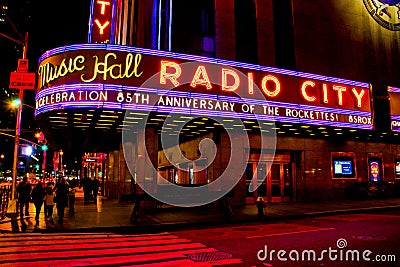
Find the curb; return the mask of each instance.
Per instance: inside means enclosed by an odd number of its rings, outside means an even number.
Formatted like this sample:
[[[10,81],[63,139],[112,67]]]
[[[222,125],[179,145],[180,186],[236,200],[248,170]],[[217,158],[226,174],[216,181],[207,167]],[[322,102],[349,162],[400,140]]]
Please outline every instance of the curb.
[[[364,208],[337,210],[314,212],[310,212],[302,214],[277,216],[270,217],[266,216],[259,218],[255,216],[254,218],[237,218],[208,221],[191,221],[175,223],[158,223],[142,225],[135,224],[123,226],[109,226],[89,227],[67,228],[40,229],[32,231],[36,233],[83,233],[104,232],[108,232],[120,234],[127,233],[140,234],[170,231],[176,231],[184,229],[204,228],[205,225],[215,227],[246,223],[252,223],[269,222],[287,220],[292,220],[304,218],[319,217],[355,213],[359,214],[361,213],[377,211],[388,211],[400,209],[400,205],[394,205],[392,206],[372,207]],[[10,233],[13,231],[1,231],[4,232]]]

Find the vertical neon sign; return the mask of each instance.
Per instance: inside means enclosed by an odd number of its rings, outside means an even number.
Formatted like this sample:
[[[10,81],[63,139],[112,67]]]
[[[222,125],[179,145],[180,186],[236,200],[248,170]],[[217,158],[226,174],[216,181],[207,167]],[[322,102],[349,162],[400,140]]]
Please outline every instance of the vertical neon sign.
[[[390,102],[391,125],[392,131],[400,132],[400,88],[393,87],[389,86],[388,89],[389,96]]]
[[[91,11],[89,24],[89,28],[88,43],[114,43],[114,33],[115,17],[114,19],[115,0],[92,0],[91,5]]]

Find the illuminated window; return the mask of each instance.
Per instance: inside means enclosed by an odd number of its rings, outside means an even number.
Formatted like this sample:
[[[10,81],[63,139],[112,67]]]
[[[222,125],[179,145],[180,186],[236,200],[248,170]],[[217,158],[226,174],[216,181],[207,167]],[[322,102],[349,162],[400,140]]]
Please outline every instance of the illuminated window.
[[[398,179],[400,178],[400,158],[396,158],[394,162],[395,178]]]
[[[332,155],[331,167],[332,171],[332,177],[335,178],[355,178],[357,177],[356,172],[356,166],[355,153],[353,152],[346,153],[340,152],[333,152]]]
[[[383,179],[383,175],[382,158],[378,157],[369,157],[368,160],[368,166],[369,180],[374,182],[379,181],[380,181]]]

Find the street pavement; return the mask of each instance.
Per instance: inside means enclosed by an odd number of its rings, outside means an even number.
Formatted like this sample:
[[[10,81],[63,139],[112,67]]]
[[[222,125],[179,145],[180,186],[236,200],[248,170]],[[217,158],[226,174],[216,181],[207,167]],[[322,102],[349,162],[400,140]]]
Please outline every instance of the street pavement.
[[[33,204],[30,204],[30,215],[17,219],[19,232],[65,233],[70,232],[102,232],[125,233],[152,233],[177,230],[182,228],[186,229],[190,227],[218,226],[239,223],[295,219],[305,217],[332,215],[353,212],[364,212],[377,210],[400,209],[400,198],[381,198],[361,200],[352,200],[330,201],[312,203],[304,202],[268,203],[265,209],[265,216],[258,218],[256,205],[247,205],[243,207],[233,207],[233,215],[227,219],[219,210],[217,205],[211,205],[187,208],[162,205],[152,211],[140,211],[138,220],[135,224],[130,221],[130,217],[133,207],[133,203],[125,202],[98,196],[97,202],[93,201],[88,204],[83,204],[83,191],[77,190],[75,207],[73,212],[66,208],[64,222],[62,226],[58,224],[58,214],[54,207],[54,227],[46,228],[43,207],[39,219],[39,229],[35,229],[35,210]],[[9,233],[16,232],[16,228],[12,229],[10,219],[5,217],[0,223],[0,233]]]
[[[78,189],[75,206],[73,212],[66,208],[66,214],[62,227],[58,222],[57,212],[54,207],[54,226],[50,228],[46,227],[43,209],[40,214],[39,221],[39,228],[35,228],[35,212],[33,204],[30,205],[30,215],[16,219],[18,227],[11,228],[11,222],[9,218],[0,221],[0,266],[131,266],[164,267],[169,266],[220,267],[224,266],[237,267],[243,267],[242,259],[234,257],[228,253],[175,235],[172,231],[182,229],[192,229],[212,226],[227,227],[234,227],[234,224],[250,222],[277,222],[306,217],[334,215],[350,213],[380,211],[400,208],[400,198],[390,198],[380,199],[332,201],[313,203],[269,203],[265,209],[265,217],[257,217],[257,209],[255,205],[249,205],[242,207],[233,207],[233,214],[230,218],[226,218],[215,205],[187,208],[181,208],[165,205],[161,205],[152,212],[140,211],[138,222],[132,223],[129,218],[133,208],[133,203],[121,202],[99,196],[97,200],[87,204],[83,203],[83,192]]]

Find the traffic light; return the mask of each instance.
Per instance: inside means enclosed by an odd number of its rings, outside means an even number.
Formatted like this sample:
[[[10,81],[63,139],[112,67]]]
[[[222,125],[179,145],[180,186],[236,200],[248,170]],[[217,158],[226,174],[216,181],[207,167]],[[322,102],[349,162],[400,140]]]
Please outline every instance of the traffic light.
[[[28,146],[24,145],[26,146],[21,146],[21,154],[25,156],[29,156],[28,157],[32,155],[33,154],[33,150],[32,146]]]
[[[45,144],[44,143],[41,147],[42,150],[45,151],[48,149],[48,146]]]
[[[12,107],[19,107],[21,104],[21,102],[19,98],[14,100],[13,101],[11,104]]]

